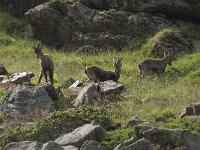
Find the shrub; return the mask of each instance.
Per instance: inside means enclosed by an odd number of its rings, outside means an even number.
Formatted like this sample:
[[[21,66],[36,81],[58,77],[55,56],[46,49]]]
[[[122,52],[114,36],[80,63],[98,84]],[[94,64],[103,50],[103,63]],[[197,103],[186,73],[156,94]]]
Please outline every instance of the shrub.
[[[83,108],[73,110],[69,110],[62,112],[56,112],[54,113],[49,117],[40,121],[39,121],[32,126],[28,128],[24,128],[18,127],[14,129],[10,129],[6,131],[1,135],[0,140],[0,147],[4,147],[7,143],[20,141],[27,140],[34,140],[42,142],[46,142],[50,140],[53,140],[62,134],[67,133],[71,131],[76,128],[88,123],[90,123],[93,121],[95,121],[101,124],[106,130],[110,130],[114,125],[114,124],[108,116],[110,115],[103,110],[99,110],[89,107],[81,107]]]

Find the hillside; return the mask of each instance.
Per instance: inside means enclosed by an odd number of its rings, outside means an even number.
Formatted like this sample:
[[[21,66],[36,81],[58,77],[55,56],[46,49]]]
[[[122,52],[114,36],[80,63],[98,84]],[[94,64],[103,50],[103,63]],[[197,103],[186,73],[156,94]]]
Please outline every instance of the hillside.
[[[192,103],[199,103],[200,99],[200,47],[198,43],[200,39],[200,25],[196,16],[193,17],[191,22],[187,22],[186,16],[173,11],[161,14],[160,10],[153,9],[160,13],[155,16],[148,12],[148,5],[145,5],[144,10],[138,10],[140,14],[133,14],[129,7],[126,11],[89,10],[91,8],[75,8],[64,1],[62,3],[45,4],[51,9],[40,11],[38,16],[39,8],[35,11],[29,11],[28,18],[24,16],[14,16],[5,9],[1,9],[0,16],[0,61],[6,68],[10,75],[17,72],[30,71],[35,74],[31,81],[34,85],[39,77],[39,64],[32,48],[40,39],[44,43],[43,47],[43,51],[51,57],[55,66],[54,80],[58,83],[53,85],[57,88],[59,84],[63,84],[69,76],[77,80],[87,80],[84,70],[86,66],[95,65],[109,70],[113,70],[113,58],[117,59],[122,58],[122,68],[119,82],[125,86],[120,98],[106,100],[102,106],[95,106],[83,107],[78,110],[72,111],[68,104],[74,100],[69,101],[67,93],[68,89],[64,87],[62,89],[65,97],[56,103],[56,110],[48,117],[37,116],[33,119],[35,124],[28,128],[19,127],[18,124],[8,128],[0,136],[0,147],[4,147],[7,143],[26,140],[45,142],[56,139],[61,132],[70,132],[65,127],[74,129],[94,120],[101,120],[107,130],[107,137],[102,143],[112,150],[119,144],[136,134],[132,127],[124,128],[132,117],[137,117],[145,121],[144,125],[159,127],[163,127],[189,129],[194,136],[200,136],[200,120],[197,118],[184,117],[186,118],[179,118],[180,113],[184,108]],[[141,79],[137,77],[138,71],[137,64],[143,60],[150,57],[162,57],[165,50],[173,52],[175,56],[172,62],[172,66],[167,66],[161,80],[155,75],[148,75]],[[87,13],[91,12],[96,15],[94,21],[97,21],[94,28],[91,22],[81,22],[85,19],[91,20],[89,15],[84,18],[69,13],[78,12],[82,9]],[[66,43],[72,38],[68,36],[71,25],[67,24],[64,28],[67,19],[75,24],[72,31],[78,32],[78,36],[82,35],[84,39],[75,39],[72,44]],[[44,15],[54,12],[51,8],[62,12],[66,20],[54,20],[56,16],[50,17]],[[86,45],[90,45],[95,52],[76,52]],[[129,28],[123,24],[124,18],[134,22],[134,26]],[[1,111],[0,113],[0,124],[9,124]],[[168,16],[168,13],[173,16],[173,12],[178,14],[171,20],[163,19],[163,14]],[[8,89],[0,86],[0,97],[4,97],[4,92]],[[99,38],[104,36],[104,30],[110,39],[107,41]],[[164,122],[155,122],[156,118],[164,119]],[[18,122],[26,122],[26,119],[22,117]],[[49,130],[55,131],[46,135],[45,133]],[[63,11],[66,6],[69,10],[67,13]],[[57,26],[63,26],[62,30],[58,29]],[[42,86],[46,84],[43,77]],[[155,24],[148,22],[149,20],[153,20]],[[112,25],[111,19],[116,19]],[[122,125],[116,129],[116,124]],[[33,15],[39,18],[34,20]],[[45,25],[41,27],[39,23]],[[54,130],[54,126],[59,127]],[[82,45],[83,41],[87,44]],[[120,6],[121,9],[126,6]],[[172,21],[175,17],[175,23]],[[140,9],[136,7],[132,9]],[[140,26],[135,30],[136,26]],[[159,20],[162,23],[158,24]],[[114,43],[111,39],[114,38]],[[53,33],[47,31],[54,31]],[[160,46],[158,49],[156,45]],[[101,22],[102,20],[107,22]],[[105,30],[101,29],[105,27]]]

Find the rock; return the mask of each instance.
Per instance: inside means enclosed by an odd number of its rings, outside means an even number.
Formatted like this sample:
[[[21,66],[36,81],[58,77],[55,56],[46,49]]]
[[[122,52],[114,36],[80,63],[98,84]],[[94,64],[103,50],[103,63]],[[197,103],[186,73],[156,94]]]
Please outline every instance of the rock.
[[[136,142],[138,140],[134,137],[131,137],[131,138],[118,145],[115,149],[114,147],[114,150],[119,150],[124,147],[126,147]]]
[[[200,138],[198,137],[194,137],[189,130],[183,129],[176,129],[162,128],[143,126],[136,126],[135,128],[136,136],[139,138],[144,138],[151,142],[151,143],[155,145],[159,145],[160,149],[171,149],[184,148],[188,150],[196,150],[200,149],[200,144],[199,146]]]
[[[42,147],[42,143],[38,142],[26,141],[22,141],[20,142],[13,142],[6,145],[3,150],[40,150]]]
[[[0,82],[5,79],[8,77],[4,75],[0,75]]]
[[[81,146],[80,150],[106,150],[108,149],[99,143],[95,141],[89,140],[87,142],[86,140],[82,146]]]
[[[70,146],[63,146],[61,147],[65,150],[78,150],[80,149],[74,146],[68,145]]]
[[[169,30],[160,31],[163,32],[157,36],[156,34],[156,38],[153,44],[151,49],[151,53],[156,56],[163,57],[165,51],[166,52],[171,52],[175,55],[185,52],[190,53],[194,51],[195,49],[195,47],[193,41],[191,41],[191,39],[184,38],[180,33]]]
[[[122,91],[124,88],[123,84],[115,82],[111,80],[107,80],[109,81],[101,82],[100,83],[101,91],[103,99],[104,98],[114,98],[120,95]]]
[[[12,75],[7,77],[8,78],[4,78],[4,80],[2,80],[0,84],[4,85],[5,83],[5,85],[8,84],[17,84],[30,83],[32,77],[34,77],[34,74],[31,72],[22,72],[20,73],[16,73]]]
[[[84,46],[83,46],[79,48],[76,52],[77,53],[79,53],[91,55],[99,54],[101,52],[99,50],[92,46],[88,45]]]
[[[101,125],[96,125],[92,123],[93,124],[86,124],[81,127],[78,128],[74,130],[70,133],[61,135],[61,136],[56,139],[55,142],[56,142],[62,146],[72,145],[79,148],[82,146],[85,141],[89,140],[93,140],[99,142],[100,142],[105,138],[106,134],[106,133],[105,129],[100,126]]]
[[[135,117],[132,117],[130,118],[128,123],[127,124],[126,126],[125,124],[125,128],[132,127],[140,124],[145,122],[145,121],[140,119],[140,118],[133,116]]]
[[[54,110],[53,102],[51,98],[48,95],[48,93],[45,86],[43,87],[23,86],[15,86],[17,87],[12,87],[6,91],[4,96],[1,98],[0,103],[0,111],[4,114],[5,118],[10,119],[11,119],[11,121],[19,120],[16,118],[24,116],[23,118],[27,117],[27,119],[32,119],[32,117],[37,116],[45,116],[47,115]]]
[[[91,83],[90,83],[83,88],[79,93],[77,97],[73,106],[76,107],[78,107],[84,104],[93,104],[93,105],[97,104],[101,102],[101,89],[99,85],[100,84],[97,84],[93,82]]]
[[[78,49],[88,45],[100,51],[105,51],[113,49],[119,50],[126,49],[135,49],[135,46],[140,46],[144,42],[146,37],[148,37],[158,31],[166,28],[173,27],[174,23],[170,19],[166,19],[166,17],[138,12],[133,12],[119,11],[113,10],[103,11],[92,9],[84,5],[77,3],[67,1],[57,0],[42,4],[30,10],[26,13],[26,17],[28,21],[32,27],[34,36],[40,40],[47,44],[52,45],[59,47],[64,47],[67,49]]]
[[[8,73],[4,65],[0,63],[0,75],[7,75]]]
[[[63,150],[63,149],[59,144],[52,141],[50,141],[44,144],[43,145],[43,146],[41,150]]]
[[[191,104],[184,109],[181,113],[179,117],[182,118],[186,116],[199,115],[200,115],[200,103],[195,103]]]
[[[141,139],[137,141],[134,143],[118,148],[113,149],[115,150],[154,150],[152,146],[151,147],[151,143],[147,140],[143,138],[144,139]]]
[[[2,126],[0,123],[0,134],[1,134],[5,131],[6,127],[6,126],[2,124]]]
[[[198,0],[191,1],[187,0],[175,0],[177,1],[171,0],[161,0],[157,1],[153,0],[123,0],[125,1],[118,0],[114,0],[113,3],[116,3],[117,6],[114,7],[118,7],[118,9],[126,10],[136,12],[156,13],[161,13],[166,15],[170,17],[170,16],[180,18],[185,20],[188,21],[189,19],[194,22],[199,22],[200,20],[200,4]]]
[[[121,93],[124,88],[124,85],[120,83],[115,82],[111,80],[107,80],[109,81],[100,82],[99,84],[101,91],[101,99],[112,99],[117,97],[120,96]],[[80,93],[83,88],[88,86],[89,83],[84,83],[80,86],[76,86],[78,87],[74,86],[77,84],[75,84],[68,89],[68,92],[70,96],[76,96]]]
[[[17,16],[23,16],[25,12],[29,10],[29,9],[34,7],[39,4],[49,1],[50,0],[3,0],[0,2],[2,6],[3,5],[8,11]]]

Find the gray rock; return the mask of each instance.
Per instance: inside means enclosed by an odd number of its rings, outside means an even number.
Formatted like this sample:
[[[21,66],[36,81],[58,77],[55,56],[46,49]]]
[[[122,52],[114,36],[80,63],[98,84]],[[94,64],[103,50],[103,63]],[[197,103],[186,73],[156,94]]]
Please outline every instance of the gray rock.
[[[56,142],[62,146],[72,145],[79,148],[82,146],[85,141],[89,140],[93,140],[99,142],[100,142],[105,138],[106,134],[106,133],[105,129],[100,126],[101,125],[96,125],[92,123],[93,124],[85,124],[85,125],[74,130],[70,133],[61,135],[61,136],[56,139],[55,142]]]
[[[200,20],[199,13],[200,15],[200,8],[199,1],[197,0],[192,1],[186,0],[175,0],[177,1],[171,0],[161,0],[157,1],[153,0],[123,0],[125,1],[118,0],[114,0],[113,3],[116,3],[117,6],[114,7],[118,7],[118,9],[126,10],[136,12],[156,13],[162,13],[168,16],[174,16],[188,21],[188,18],[195,22],[199,22]]]
[[[115,82],[111,80],[107,80],[109,81],[100,82],[99,84],[101,91],[101,99],[112,99],[117,97],[120,96],[120,95],[124,88],[124,85],[120,83]],[[70,96],[74,96],[74,97],[78,96],[81,91],[84,87],[87,87],[89,83],[82,83],[82,85],[80,86],[76,86],[75,82],[73,85],[74,86],[69,87],[68,92]]]
[[[26,141],[22,141],[20,142],[13,142],[6,145],[3,150],[40,150],[42,147],[42,143],[38,142]]]
[[[160,149],[169,150],[179,148],[184,148],[188,150],[196,150],[200,149],[200,144],[199,146],[200,138],[198,137],[194,137],[189,130],[183,129],[178,129],[160,128],[144,126],[136,126],[135,128],[136,134],[138,138],[144,138],[151,142],[151,143],[155,145],[159,145]]]
[[[102,51],[114,49],[120,50],[126,48],[134,49],[134,46],[139,46],[144,40],[148,36],[154,33],[159,30],[164,28],[173,26],[173,22],[169,20],[162,16],[152,16],[151,14],[137,13],[133,13],[122,11],[108,10],[110,11],[102,11],[91,9],[84,5],[75,3],[70,3],[67,1],[52,1],[38,6],[30,10],[26,13],[26,17],[31,25],[33,29],[34,36],[38,38],[44,42],[48,44],[52,44],[56,46],[63,46],[67,49],[78,49],[87,45],[89,45],[95,49]]]
[[[50,141],[44,144],[43,145],[42,149],[40,150],[64,150],[59,144],[52,141]]]
[[[124,88],[124,85],[120,83],[115,82],[111,80],[107,80],[109,81],[101,82],[100,83],[101,91],[103,99],[104,98],[109,98],[113,99],[120,95]]]
[[[115,150],[153,150],[153,147],[152,147],[150,142],[147,140],[143,138],[144,139],[141,139],[133,143],[130,142],[123,145],[124,146],[119,146],[114,149]]]
[[[1,6],[2,5],[10,12],[15,15],[19,16],[23,16],[25,12],[37,5],[48,1],[50,0],[1,0],[0,4],[1,2]]]
[[[197,116],[195,115],[199,116],[200,114],[200,103],[195,103],[191,104],[184,109],[181,113],[179,117],[182,118],[186,116]]]
[[[0,123],[0,134],[1,134],[5,131],[6,127],[6,126],[2,124],[2,126]]]
[[[151,51],[152,54],[163,58],[164,52],[172,52],[174,56],[175,55],[185,52],[190,53],[194,51],[195,49],[195,47],[193,41],[190,39],[184,38],[180,33],[168,30],[165,31],[164,31],[158,36],[157,36],[152,46]]]
[[[9,84],[17,84],[30,83],[32,77],[34,77],[34,74],[31,72],[23,72],[19,73],[16,73],[12,75],[7,77],[8,78],[3,78],[5,79],[1,81],[1,84],[6,84],[4,85]]]
[[[63,146],[61,147],[65,150],[78,150],[80,149],[74,146],[69,145],[67,146]]]
[[[8,74],[8,73],[4,65],[0,63],[0,75],[4,75]]]
[[[85,142],[84,143],[81,147],[80,150],[106,150],[108,149],[99,143],[95,141],[89,140]]]
[[[13,121],[19,119],[17,118],[23,116],[28,118],[26,119],[30,119],[36,115],[37,116],[45,116],[49,113],[54,110],[53,102],[51,98],[49,97],[45,86],[44,87],[24,86],[17,86],[11,88],[6,91],[4,96],[1,98],[0,103],[0,111],[4,114],[5,118],[10,119]]]
[[[99,85],[100,84],[97,84],[93,82],[85,86],[84,87],[79,93],[73,106],[76,107],[78,107],[84,104],[91,104],[95,105],[96,104],[101,103],[101,89]]]

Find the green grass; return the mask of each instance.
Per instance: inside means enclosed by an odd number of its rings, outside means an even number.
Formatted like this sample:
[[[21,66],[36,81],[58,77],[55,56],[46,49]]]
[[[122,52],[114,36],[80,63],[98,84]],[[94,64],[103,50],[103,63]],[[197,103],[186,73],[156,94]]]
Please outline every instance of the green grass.
[[[153,124],[158,126],[179,127],[187,128],[197,135],[200,135],[200,131],[199,127],[200,121],[190,121],[178,119],[173,119],[174,116],[178,116],[181,110],[187,105],[193,102],[198,102],[200,97],[200,66],[199,68],[200,60],[200,53],[198,50],[196,53],[183,55],[175,60],[172,67],[167,67],[163,81],[159,80],[154,76],[147,76],[143,79],[137,79],[137,64],[145,58],[149,57],[150,52],[148,51],[154,39],[161,33],[158,33],[157,36],[150,37],[147,41],[141,48],[134,51],[114,52],[92,56],[88,56],[84,54],[77,54],[73,51],[69,52],[65,52],[64,50],[57,51],[48,47],[44,47],[44,52],[50,55],[54,62],[55,66],[55,72],[57,76],[58,83],[61,83],[71,76],[76,79],[83,80],[87,80],[84,70],[85,66],[95,65],[112,71],[112,58],[123,58],[123,63],[121,76],[119,82],[123,83],[125,87],[125,90],[121,99],[116,101],[116,107],[105,110],[112,113],[111,117],[114,121],[119,122],[123,125],[127,123],[128,119],[132,116],[137,116],[143,119],[151,121],[156,117],[165,117],[170,119],[169,123],[163,124]],[[26,34],[30,34],[29,27],[23,19],[17,20],[19,19],[14,18],[6,13],[1,13],[0,16],[0,40],[0,63],[4,64],[10,74],[17,72],[27,71],[31,71],[35,74],[34,81],[38,79],[39,75],[39,64],[32,48],[33,43],[34,44],[38,42],[36,40],[22,36],[24,32],[19,31],[15,32],[9,32],[8,28],[11,23],[16,22],[18,25],[25,24],[24,29]],[[133,133],[128,129],[119,129],[113,132],[118,134],[116,136],[109,132],[109,139],[106,143],[111,147],[115,145],[129,137],[129,133]],[[0,98],[3,94],[3,89],[0,89]],[[123,134],[122,138],[117,136]],[[15,42],[11,42],[14,38]],[[2,44],[1,41],[5,41]]]

